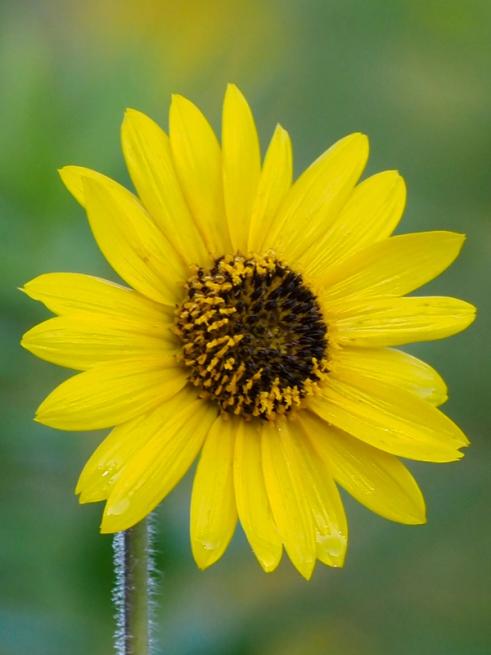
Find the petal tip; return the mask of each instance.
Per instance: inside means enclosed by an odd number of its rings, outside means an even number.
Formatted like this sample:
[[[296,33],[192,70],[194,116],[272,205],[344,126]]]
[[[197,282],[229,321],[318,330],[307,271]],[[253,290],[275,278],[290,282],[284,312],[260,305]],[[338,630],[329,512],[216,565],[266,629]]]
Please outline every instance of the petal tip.
[[[37,411],[33,418],[32,421],[41,425],[48,425],[48,423],[46,423],[44,419]]]
[[[133,526],[133,523],[129,523],[121,520],[121,515],[112,515],[108,513],[107,503],[105,508],[100,526],[100,534],[110,534],[126,530]]]
[[[260,565],[262,569],[265,573],[270,573],[274,572],[277,568],[280,562],[268,563],[263,562],[259,561]]]
[[[80,504],[84,504],[100,502],[107,500],[108,494],[107,490],[102,490],[96,486],[85,486],[85,488],[79,483],[75,491],[75,495],[78,496],[78,500]]]
[[[56,429],[69,429],[62,425],[58,425],[56,418],[56,414],[54,417],[51,412],[44,406],[46,401],[43,401],[37,410],[36,410],[34,418],[33,417],[34,422],[38,423],[42,425]]]
[[[181,94],[171,94],[171,100],[169,110],[169,121],[172,134],[172,125],[176,126],[182,121],[191,116],[196,116],[196,113],[201,113],[194,103],[190,100]]]
[[[369,139],[368,135],[362,132],[355,132],[351,134],[347,137],[352,141],[358,141],[359,145],[368,149],[369,145]]]
[[[405,188],[405,180],[404,178],[398,169],[389,169],[376,174],[374,175],[380,179],[384,179],[392,183],[394,189],[397,189],[399,186]]]
[[[310,581],[312,577],[315,567],[317,559],[313,559],[315,560],[293,561],[291,560],[295,568],[306,581]]]
[[[179,106],[188,106],[192,104],[190,100],[181,94],[176,93],[172,93],[174,94],[171,94],[171,98],[170,109],[175,108],[179,108]]]
[[[214,564],[221,558],[222,554],[221,549],[216,549],[208,548],[200,542],[192,542],[192,549],[193,557],[199,569],[204,571],[205,570]]]
[[[80,504],[87,504],[91,502],[90,498],[89,498],[82,492],[75,492],[75,494],[78,498],[79,505]]]
[[[42,274],[26,282],[21,286],[16,288],[21,292],[25,294],[30,298],[36,300],[38,300],[36,290],[37,285],[36,283],[46,276],[51,274]]]
[[[100,525],[100,534],[114,534],[114,533],[119,531],[118,529],[112,528],[103,520]]]
[[[21,347],[29,352],[32,352],[32,345],[29,344],[29,340],[27,335],[28,335],[30,331],[27,331],[21,338],[19,342],[19,344]]]
[[[128,107],[124,110],[123,117],[122,128],[130,127],[131,123],[139,121],[150,120],[148,116],[142,112],[134,108]]]
[[[82,168],[76,165],[65,165],[57,169],[59,175],[65,185],[70,191],[70,177],[77,173],[77,170]]]
[[[240,95],[243,95],[235,82],[228,82],[226,88],[226,95],[230,93],[236,93]]]
[[[72,165],[67,165],[57,170],[64,185],[81,206],[85,207],[84,188],[83,181],[84,174],[88,169],[80,166]]]
[[[281,561],[283,552],[283,548],[280,546],[277,553],[271,553],[266,556],[263,554],[259,554],[253,551],[255,555],[258,562],[265,573],[271,573],[277,569]]]
[[[282,124],[278,123],[277,123],[274,130],[273,137],[280,138],[282,139],[283,143],[286,141],[290,142],[290,136],[287,130],[283,126]]]
[[[313,575],[314,570],[315,566],[315,562],[307,567],[302,566],[301,568],[297,566],[298,567],[296,567],[299,572],[306,581],[310,581]]]
[[[343,152],[348,152],[358,160],[360,160],[360,165],[368,159],[369,151],[369,139],[367,135],[361,132],[354,132],[345,136],[333,144],[321,157],[321,158],[334,149],[338,149]]]

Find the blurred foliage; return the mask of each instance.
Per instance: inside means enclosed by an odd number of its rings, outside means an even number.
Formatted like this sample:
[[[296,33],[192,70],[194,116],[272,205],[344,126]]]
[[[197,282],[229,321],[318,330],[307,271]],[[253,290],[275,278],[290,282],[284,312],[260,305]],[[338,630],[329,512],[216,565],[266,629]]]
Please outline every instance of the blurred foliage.
[[[127,182],[119,147],[118,127],[125,106],[140,108],[165,124],[170,92],[182,92],[198,102],[218,126],[221,98],[227,81],[236,81],[251,99],[264,144],[277,120],[293,133],[297,172],[334,140],[354,129],[370,135],[373,150],[368,172],[396,167],[406,176],[410,194],[403,231],[449,228],[469,234],[461,260],[429,289],[470,299],[480,307],[479,320],[470,331],[450,340],[413,348],[443,371],[452,392],[446,411],[465,428],[474,443],[461,464],[413,466],[425,492],[429,509],[429,525],[413,529],[384,521],[347,499],[352,542],[344,571],[319,567],[309,585],[285,561],[273,576],[261,572],[239,532],[222,562],[203,574],[193,564],[188,541],[189,476],[159,510],[158,559],[163,570],[157,624],[167,655],[414,655],[484,655],[491,652],[489,551],[491,547],[489,516],[489,376],[485,376],[490,329],[489,309],[491,114],[491,5],[488,1],[350,0],[343,2],[277,0],[160,2],[156,1],[21,2],[0,2],[0,231],[2,254],[0,377],[3,431],[0,447],[0,655],[102,655],[111,652],[111,539],[98,534],[100,506],[78,507],[72,492],[80,467],[103,434],[62,434],[31,422],[35,406],[67,373],[33,358],[18,347],[19,334],[48,314],[15,288],[42,271],[71,270],[115,277],[96,250],[82,212],[61,186],[55,169],[69,163],[88,165]]]

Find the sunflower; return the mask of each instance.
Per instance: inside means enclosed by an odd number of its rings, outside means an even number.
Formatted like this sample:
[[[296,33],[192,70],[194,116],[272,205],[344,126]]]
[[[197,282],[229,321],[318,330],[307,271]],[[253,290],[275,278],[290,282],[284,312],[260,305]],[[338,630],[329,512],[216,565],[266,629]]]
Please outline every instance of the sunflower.
[[[71,165],[60,170],[63,183],[86,210],[94,238],[113,269],[129,286],[78,273],[49,273],[28,282],[22,290],[57,315],[26,332],[21,345],[45,360],[80,372],[58,386],[40,405],[35,421],[64,430],[113,429],[85,464],[76,489],[82,503],[105,501],[101,532],[110,533],[130,528],[154,509],[200,456],[193,483],[190,513],[191,546],[197,565],[203,569],[221,558],[239,522],[263,570],[275,570],[284,550],[300,573],[309,579],[317,560],[334,567],[343,566],[348,540],[347,521],[337,485],[379,515],[404,524],[425,523],[425,504],[420,488],[400,458],[444,463],[459,459],[468,440],[458,427],[437,408],[448,398],[445,383],[431,366],[393,346],[447,337],[466,328],[474,320],[474,306],[455,298],[404,296],[440,274],[458,255],[465,236],[444,231],[392,236],[405,206],[405,183],[396,171],[385,171],[358,182],[368,158],[368,139],[356,132],[335,143],[292,183],[292,154],[289,134],[278,124],[262,161],[252,112],[237,86],[229,85],[224,98],[221,146],[201,110],[182,96],[172,97],[169,136],[145,114],[128,109],[122,125],[122,150],[138,197],[106,176],[86,168]]]

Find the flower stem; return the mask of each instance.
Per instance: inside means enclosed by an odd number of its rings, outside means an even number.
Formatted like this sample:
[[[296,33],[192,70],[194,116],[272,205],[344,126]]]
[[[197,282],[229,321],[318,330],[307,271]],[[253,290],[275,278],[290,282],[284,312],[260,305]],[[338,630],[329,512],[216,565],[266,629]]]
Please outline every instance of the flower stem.
[[[115,534],[113,544],[115,575],[115,584],[113,592],[113,599],[116,611],[115,651],[117,655],[151,655],[151,615],[153,592],[153,580],[151,576],[153,571],[152,550],[151,546],[152,532],[151,517],[147,517],[137,525],[125,531]]]

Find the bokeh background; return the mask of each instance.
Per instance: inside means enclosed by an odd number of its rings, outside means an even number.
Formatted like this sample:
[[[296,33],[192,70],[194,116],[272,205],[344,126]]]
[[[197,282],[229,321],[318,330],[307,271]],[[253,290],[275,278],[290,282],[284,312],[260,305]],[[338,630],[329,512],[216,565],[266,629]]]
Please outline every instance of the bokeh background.
[[[105,655],[112,650],[111,539],[98,534],[100,506],[78,506],[72,491],[82,464],[104,434],[63,434],[31,422],[35,406],[67,373],[30,356],[18,346],[19,335],[48,313],[15,289],[41,272],[70,270],[114,277],[95,247],[83,213],[62,186],[55,170],[65,164],[86,164],[127,182],[119,146],[119,125],[126,106],[142,109],[165,125],[170,92],[181,92],[197,102],[218,127],[222,94],[228,81],[239,83],[254,107],[264,146],[277,120],[293,134],[297,173],[334,140],[357,129],[371,137],[370,173],[386,168],[400,168],[409,186],[409,203],[401,230],[451,229],[469,234],[462,258],[427,290],[462,297],[480,306],[479,320],[468,332],[448,340],[411,349],[435,365],[448,380],[451,395],[445,411],[465,428],[473,442],[464,460],[454,465],[412,465],[427,497],[430,518],[426,527],[403,527],[378,518],[346,498],[352,541],[344,571],[319,566],[310,584],[302,580],[285,559],[275,575],[262,574],[239,531],[223,560],[203,574],[193,565],[188,539],[189,476],[158,510],[158,563],[163,572],[156,628],[166,655],[488,655],[491,651],[489,359],[491,214],[491,3],[487,0],[359,0],[135,1],[113,0],[0,2],[0,326],[1,451],[0,460],[0,655]]]

